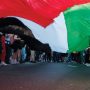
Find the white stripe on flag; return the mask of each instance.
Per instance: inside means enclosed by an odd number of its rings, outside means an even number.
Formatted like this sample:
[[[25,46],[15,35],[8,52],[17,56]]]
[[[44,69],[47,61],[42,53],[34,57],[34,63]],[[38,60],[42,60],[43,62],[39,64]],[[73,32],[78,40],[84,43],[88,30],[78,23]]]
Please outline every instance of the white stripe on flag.
[[[24,19],[25,18],[15,17],[17,18],[24,23],[27,27],[31,29],[35,37],[39,40],[44,43],[49,43],[50,46],[53,51],[62,52],[63,53],[67,52],[68,48],[67,37],[67,33],[64,17],[62,12],[58,17],[54,19],[54,22],[45,28],[39,25],[32,21]]]

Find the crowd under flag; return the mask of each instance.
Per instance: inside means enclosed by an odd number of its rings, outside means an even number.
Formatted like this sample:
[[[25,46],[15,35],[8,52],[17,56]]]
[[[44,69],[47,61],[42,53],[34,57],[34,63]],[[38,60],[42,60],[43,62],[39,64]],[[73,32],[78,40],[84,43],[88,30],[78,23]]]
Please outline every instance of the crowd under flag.
[[[28,27],[31,29],[35,37],[39,40],[44,43],[49,43],[53,51],[63,52],[63,53],[75,51],[79,51],[83,50],[88,47],[89,47],[90,27],[90,0],[55,0],[51,1],[53,0],[17,0],[11,1],[13,0],[8,0],[8,2],[5,0],[1,0],[0,7],[0,17],[5,17],[9,16],[10,17],[12,16],[17,18],[21,21]]]

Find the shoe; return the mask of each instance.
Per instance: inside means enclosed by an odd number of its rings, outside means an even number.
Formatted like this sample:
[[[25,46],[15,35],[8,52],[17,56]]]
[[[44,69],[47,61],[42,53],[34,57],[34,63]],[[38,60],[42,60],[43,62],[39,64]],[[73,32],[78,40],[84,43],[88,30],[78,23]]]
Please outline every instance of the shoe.
[[[9,62],[10,64],[14,64],[14,60],[10,57],[10,61]]]
[[[12,59],[10,60],[10,64],[19,64],[19,62],[15,59],[16,60]]]
[[[6,63],[2,61],[1,64],[1,65],[6,66],[7,64]]]
[[[90,67],[90,63],[86,63],[85,65],[89,67]]]
[[[19,63],[15,58],[14,63],[15,64],[19,64]]]

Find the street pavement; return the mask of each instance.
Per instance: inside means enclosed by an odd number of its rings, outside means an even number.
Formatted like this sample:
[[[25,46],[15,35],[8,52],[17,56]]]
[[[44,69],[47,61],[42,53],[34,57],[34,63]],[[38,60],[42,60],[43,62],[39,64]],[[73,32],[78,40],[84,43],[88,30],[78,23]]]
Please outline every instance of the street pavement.
[[[0,66],[0,90],[90,90],[90,67],[85,66],[85,65],[73,63],[68,64],[66,63],[32,63],[28,64],[22,64],[14,65]]]

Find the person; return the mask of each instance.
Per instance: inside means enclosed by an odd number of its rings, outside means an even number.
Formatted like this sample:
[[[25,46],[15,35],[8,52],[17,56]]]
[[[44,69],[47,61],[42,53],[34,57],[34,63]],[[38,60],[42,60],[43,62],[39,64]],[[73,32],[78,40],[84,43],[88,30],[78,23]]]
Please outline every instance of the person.
[[[26,60],[24,61],[29,62],[30,62],[31,52],[30,48],[27,44],[26,46]]]
[[[21,58],[20,63],[24,63],[26,60],[26,45],[24,45],[24,46],[21,50]]]
[[[11,55],[11,49],[10,44],[11,46],[10,38],[10,34],[5,34],[5,38],[6,50],[6,63],[9,64],[9,60]]]
[[[1,61],[1,65],[7,66],[5,65],[7,65],[5,61],[6,54],[6,50],[5,39],[5,35],[3,33],[0,35],[0,39],[2,46],[2,50],[0,56]]]
[[[33,50],[31,50],[31,54],[30,61],[31,62],[35,63],[36,62],[35,59],[35,51]]]
[[[21,50],[24,45],[22,44],[24,44],[22,40],[21,42],[21,38],[20,38],[15,35],[14,37],[14,41],[11,45],[12,50],[13,48],[13,53],[11,57],[10,58],[10,63],[13,64],[18,64],[20,60],[21,52]]]
[[[90,46],[87,50],[86,48],[85,57],[85,63],[89,63],[90,65]]]

